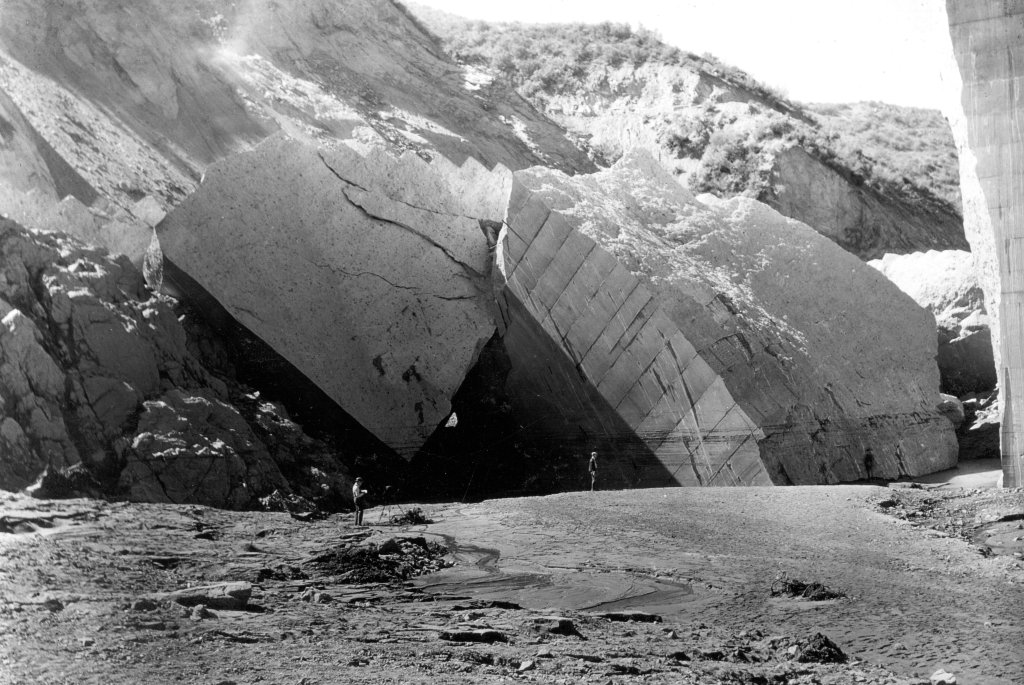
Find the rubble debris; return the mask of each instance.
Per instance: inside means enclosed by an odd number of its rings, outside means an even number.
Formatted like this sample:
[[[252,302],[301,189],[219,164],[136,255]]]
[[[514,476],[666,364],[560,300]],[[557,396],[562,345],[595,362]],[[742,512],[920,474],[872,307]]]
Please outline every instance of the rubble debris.
[[[491,629],[476,629],[478,630],[458,631],[440,631],[440,639],[457,642],[483,642],[487,643],[500,642],[508,642],[508,637],[499,631]]]
[[[421,508],[413,508],[404,511],[399,515],[392,515],[389,520],[391,525],[397,526],[406,525],[427,525],[435,522],[426,516]]]
[[[439,570],[453,564],[444,558],[448,551],[443,545],[428,542],[423,538],[402,538],[389,540],[379,546],[371,542],[363,546],[341,545],[312,558],[308,563],[315,567],[318,572],[337,576],[335,581],[345,583],[392,583]]]
[[[823,601],[846,597],[845,593],[831,589],[820,583],[815,582],[807,583],[797,579],[790,579],[785,572],[781,572],[772,583],[771,592],[772,597],[784,596],[812,601]]]
[[[607,612],[598,614],[599,617],[612,621],[627,622],[638,622],[661,623],[663,619],[658,615],[645,612],[634,611],[632,612]]]

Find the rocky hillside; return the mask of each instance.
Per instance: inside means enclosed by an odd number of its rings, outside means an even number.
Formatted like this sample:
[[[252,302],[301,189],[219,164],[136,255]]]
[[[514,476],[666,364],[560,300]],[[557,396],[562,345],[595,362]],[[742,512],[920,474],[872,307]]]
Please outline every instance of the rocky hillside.
[[[695,192],[711,192],[721,196],[745,195],[768,203],[786,215],[805,222],[862,258],[932,249],[966,249],[959,211],[946,187],[938,194],[919,170],[903,171],[918,164],[912,156],[905,162],[888,153],[879,161],[857,136],[846,136],[853,128],[836,127],[824,108],[806,108],[786,100],[741,72],[708,56],[699,57],[662,44],[653,33],[620,25],[531,25],[472,22],[416,5],[414,9],[441,38],[445,49],[468,68],[489,74],[492,85],[515,88],[549,116],[589,144],[598,158],[612,162],[632,147],[644,147]],[[935,144],[935,174],[947,179],[955,176],[955,160],[948,136]],[[916,136],[913,122],[888,116],[889,130]]]

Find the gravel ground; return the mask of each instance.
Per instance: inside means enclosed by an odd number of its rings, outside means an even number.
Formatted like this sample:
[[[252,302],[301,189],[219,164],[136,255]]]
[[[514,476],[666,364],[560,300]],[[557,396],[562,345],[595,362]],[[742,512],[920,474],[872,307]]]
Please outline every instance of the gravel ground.
[[[1024,632],[1019,615],[1024,602],[1023,532],[1024,491],[900,485],[870,486],[650,490],[585,493],[422,507],[434,523],[408,527],[377,525],[378,511],[366,512],[371,526],[355,529],[344,515],[306,523],[280,513],[228,512],[193,506],[130,505],[81,500],[49,502],[8,495],[0,503],[0,683],[322,683],[535,682],[548,683],[925,683],[940,668],[957,676],[957,683],[1024,683]],[[242,608],[184,607],[160,594],[224,580],[250,584],[251,594]],[[823,584],[842,596],[821,602],[771,593],[781,579]],[[396,573],[390,581],[368,583],[360,564],[377,564]]]

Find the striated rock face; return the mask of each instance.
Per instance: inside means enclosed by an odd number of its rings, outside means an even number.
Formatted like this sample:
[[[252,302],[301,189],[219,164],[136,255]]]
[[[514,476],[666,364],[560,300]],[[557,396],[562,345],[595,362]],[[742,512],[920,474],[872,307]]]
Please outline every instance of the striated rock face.
[[[627,443],[623,462],[614,465],[619,480],[641,484],[712,484],[827,483],[866,477],[862,455],[869,446],[876,457],[872,476],[917,475],[954,465],[957,451],[952,425],[940,415],[933,318],[872,269],[805,226],[751,200],[693,199],[646,154],[631,155],[606,172],[574,179],[542,168],[517,172],[498,252],[498,282],[506,346],[513,362],[508,383],[534,404],[532,419],[546,426],[549,434],[574,435],[577,449]]]
[[[490,172],[472,160],[460,168],[440,160],[431,165],[410,154],[398,160],[383,152],[362,156],[345,147],[321,149],[278,136],[243,154],[210,168],[200,189],[159,227],[164,254],[226,308],[232,316],[285,357],[355,419],[398,453],[410,457],[450,414],[450,400],[495,328],[489,278],[491,264],[486,229],[502,216],[512,175],[505,169]]]
[[[869,263],[935,316],[938,329],[939,342],[937,359],[943,392],[959,396],[990,391],[997,385],[988,316],[986,312],[984,297],[970,252],[958,251],[929,251],[904,255],[888,254]]]
[[[961,178],[967,234],[979,264],[989,312],[994,314],[993,339],[1002,406],[1001,445],[1004,487],[1024,486],[1024,358],[1020,342],[1024,337],[1024,318],[1020,313],[1024,300],[1024,280],[1020,272],[1024,257],[1024,205],[1019,187],[1019,161],[1024,153],[1024,145],[1020,133],[1024,110],[1019,106],[1017,94],[1024,83],[1024,76],[1015,59],[1020,49],[1019,26],[1024,16],[1024,6],[995,0],[982,0],[970,3],[946,1],[953,49],[962,82],[959,107],[951,107],[951,120],[961,154]]]

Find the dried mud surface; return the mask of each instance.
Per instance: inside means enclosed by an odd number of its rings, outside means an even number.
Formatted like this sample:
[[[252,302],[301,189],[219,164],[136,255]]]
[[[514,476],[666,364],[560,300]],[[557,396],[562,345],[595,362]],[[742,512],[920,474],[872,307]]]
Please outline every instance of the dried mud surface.
[[[354,528],[349,515],[304,522],[284,513],[228,512],[203,507],[107,503],[87,500],[46,501],[0,494],[0,683],[412,683],[542,682],[548,683],[924,683],[940,668],[956,675],[959,683],[1024,683],[1020,609],[1024,604],[1023,491],[902,485],[878,486],[647,490],[565,494],[422,507],[434,524],[403,527],[387,525],[391,511],[369,510],[366,528]],[[158,594],[221,581],[250,582],[253,590],[244,609],[205,609],[173,603]],[[822,602],[771,594],[772,583],[781,577],[822,584],[844,596]],[[388,582],[366,582],[363,563],[395,571]]]

